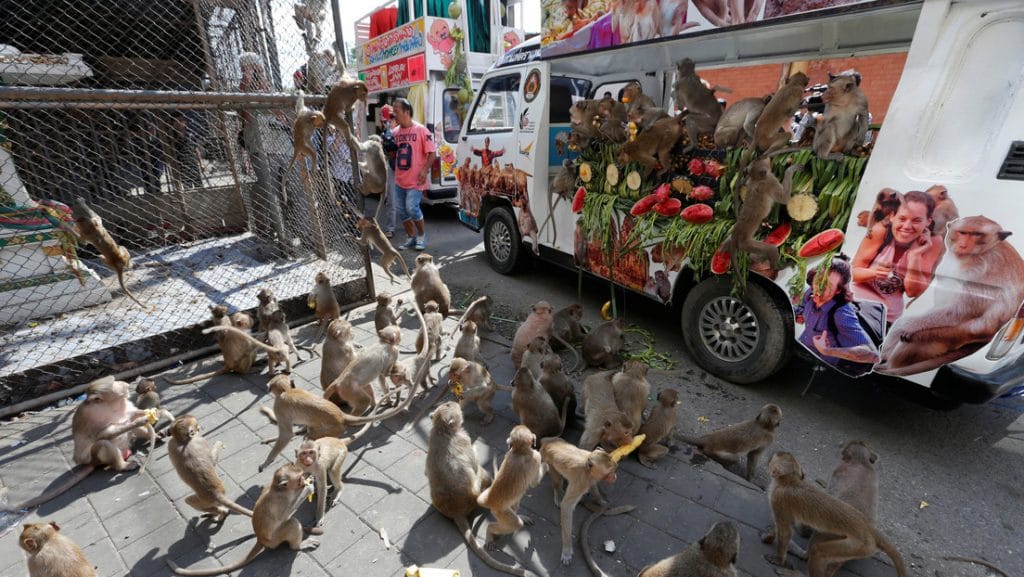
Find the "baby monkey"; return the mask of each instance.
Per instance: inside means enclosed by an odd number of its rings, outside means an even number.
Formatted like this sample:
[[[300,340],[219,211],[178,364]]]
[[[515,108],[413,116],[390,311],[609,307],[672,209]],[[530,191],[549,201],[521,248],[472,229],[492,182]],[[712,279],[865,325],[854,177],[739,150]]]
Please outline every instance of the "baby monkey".
[[[251,517],[252,511],[234,502],[226,496],[225,488],[215,468],[223,443],[218,441],[211,447],[202,435],[197,421],[192,415],[185,415],[176,419],[170,429],[170,440],[168,446],[168,452],[170,460],[181,480],[192,489],[193,494],[186,498],[186,503],[201,512],[203,517],[212,517],[217,524],[223,522],[230,510]]]
[[[723,521],[714,524],[698,542],[693,543],[682,552],[643,569],[637,577],[736,577],[735,563],[738,555],[740,540],[737,529],[731,522]]]
[[[316,526],[322,526],[326,507],[327,487],[328,478],[335,492],[335,497],[331,504],[333,509],[341,500],[342,480],[342,467],[347,456],[349,446],[363,435],[371,427],[372,423],[366,423],[357,433],[347,438],[324,437],[316,440],[305,439],[295,452],[297,465],[307,474],[313,476],[317,500],[316,511]]]
[[[411,279],[410,273],[404,260],[380,228],[376,218],[363,219],[358,225],[361,235],[359,242],[364,245],[375,249],[381,253],[380,265],[393,284],[397,282],[390,269],[395,262],[399,264],[406,277]]]
[[[126,286],[124,280],[124,272],[131,267],[131,255],[125,248],[117,244],[105,227],[99,215],[93,211],[82,197],[77,197],[73,204],[73,212],[77,229],[74,234],[80,244],[87,243],[91,244],[98,250],[105,265],[116,272],[120,286],[127,296],[144,309],[153,310],[142,303],[135,296]]]
[[[497,521],[488,525],[486,542],[491,543],[498,535],[513,534],[524,526],[534,524],[529,517],[517,515],[520,502],[528,489],[537,486],[543,477],[543,470],[540,453],[532,447],[536,444],[536,436],[525,426],[517,425],[512,430],[507,440],[508,451],[496,473],[493,483],[478,496],[477,502],[480,506],[490,509]]]
[[[19,539],[19,545],[28,555],[28,577],[97,577],[97,572],[74,541],[60,533],[60,527],[54,522],[49,523],[25,523]]]
[[[304,186],[309,187],[309,176],[307,164],[316,166],[316,153],[313,147],[312,138],[315,129],[325,126],[325,117],[323,113],[311,109],[305,106],[303,92],[298,90],[295,111],[296,115],[293,125],[293,155],[285,174],[289,174],[297,161],[301,160],[300,171]]]

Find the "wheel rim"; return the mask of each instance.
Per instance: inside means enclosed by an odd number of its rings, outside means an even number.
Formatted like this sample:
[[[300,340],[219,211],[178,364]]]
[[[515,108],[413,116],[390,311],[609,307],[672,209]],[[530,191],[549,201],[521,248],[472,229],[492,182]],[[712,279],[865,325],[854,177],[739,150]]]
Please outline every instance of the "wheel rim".
[[[713,299],[702,308],[699,319],[700,337],[706,349],[718,359],[728,362],[741,362],[752,355],[760,338],[760,329],[758,321],[752,310],[743,302],[730,296],[724,296]]]
[[[511,239],[511,232],[503,221],[497,220],[492,225],[489,232],[489,244],[491,253],[495,260],[502,263],[507,262],[510,257],[512,244]]]

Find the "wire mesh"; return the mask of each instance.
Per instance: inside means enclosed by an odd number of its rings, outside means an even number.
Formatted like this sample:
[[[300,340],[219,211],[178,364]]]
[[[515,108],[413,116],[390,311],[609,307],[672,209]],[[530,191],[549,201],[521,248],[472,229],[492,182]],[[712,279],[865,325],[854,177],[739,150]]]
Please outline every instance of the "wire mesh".
[[[343,305],[367,302],[373,290],[364,249],[355,242],[356,200],[323,162],[292,161],[295,88],[307,91],[306,105],[322,103],[322,94],[339,76],[330,47],[334,37],[325,0],[294,3],[280,0],[0,0],[0,167],[0,405],[11,403],[213,343],[196,328],[209,317],[208,304],[227,304],[232,311],[254,309],[258,290],[270,287],[292,319],[302,316],[315,273],[326,271]],[[71,208],[79,197],[98,215],[116,243],[129,251],[133,266],[125,272],[124,285],[144,306],[132,302],[94,247],[76,240]],[[319,154],[325,143],[320,130],[312,140]]]

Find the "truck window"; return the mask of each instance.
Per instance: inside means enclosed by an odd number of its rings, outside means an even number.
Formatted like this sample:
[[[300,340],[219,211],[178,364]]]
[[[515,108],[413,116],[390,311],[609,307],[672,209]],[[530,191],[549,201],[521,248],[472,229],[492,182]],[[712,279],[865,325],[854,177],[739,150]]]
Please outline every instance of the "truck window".
[[[594,92],[593,98],[598,99],[604,98],[605,94],[610,94],[612,98],[621,101],[623,89],[634,80],[624,80],[600,85]]]
[[[557,76],[551,78],[550,95],[549,120],[550,124],[570,123],[570,116],[569,112],[572,105],[579,100],[585,99],[591,88],[591,82],[584,79]]]
[[[443,134],[445,141],[452,143],[457,142],[458,136],[461,130],[462,122],[457,112],[459,106],[457,89],[446,89],[443,94]]]
[[[481,94],[473,111],[469,125],[468,133],[511,131],[515,125],[516,113],[516,97],[519,91],[520,83],[520,74],[511,74],[488,79],[481,90]]]

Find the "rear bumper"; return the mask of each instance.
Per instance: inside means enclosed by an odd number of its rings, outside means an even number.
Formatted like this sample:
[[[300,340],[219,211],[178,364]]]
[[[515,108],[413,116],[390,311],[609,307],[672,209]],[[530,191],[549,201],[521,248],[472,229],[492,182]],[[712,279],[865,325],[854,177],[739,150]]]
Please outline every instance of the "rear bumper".
[[[977,373],[952,365],[946,365],[940,368],[933,381],[931,388],[935,393],[947,398],[968,403],[983,403],[1007,393],[1024,383],[1024,358],[986,374]]]
[[[421,200],[421,204],[433,205],[434,204],[455,204],[458,200],[458,189],[455,187],[445,187],[447,188],[430,189]]]

